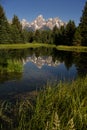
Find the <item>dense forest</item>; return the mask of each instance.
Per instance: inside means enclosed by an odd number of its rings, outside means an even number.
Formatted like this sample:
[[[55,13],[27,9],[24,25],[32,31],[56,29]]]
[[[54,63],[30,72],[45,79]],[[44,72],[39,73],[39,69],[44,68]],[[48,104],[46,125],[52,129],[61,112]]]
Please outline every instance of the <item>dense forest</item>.
[[[74,21],[70,20],[69,21],[65,27],[63,26],[59,27],[61,28],[54,27],[53,30],[36,30],[35,32],[31,31],[27,31],[26,29],[23,29],[21,23],[19,19],[16,15],[13,16],[12,21],[13,22],[8,22],[3,8],[0,4],[0,44],[4,44],[11,43],[9,44],[16,43],[33,43],[31,42],[45,43],[59,45],[64,45],[73,46],[71,45],[78,46],[87,46],[87,3],[86,1],[84,8],[82,12],[82,15],[80,19],[80,24],[77,26],[76,26]]]

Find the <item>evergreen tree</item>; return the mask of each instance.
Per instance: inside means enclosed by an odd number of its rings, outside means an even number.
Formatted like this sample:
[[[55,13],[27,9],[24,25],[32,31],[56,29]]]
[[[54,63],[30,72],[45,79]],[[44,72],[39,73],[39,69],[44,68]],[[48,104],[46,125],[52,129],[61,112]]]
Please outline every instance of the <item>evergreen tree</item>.
[[[37,42],[41,43],[41,34],[40,30],[36,30],[35,33],[34,37],[34,41]]]
[[[20,35],[19,31],[15,25],[12,25],[11,30],[11,34],[12,40],[13,42],[11,43],[22,43],[21,33]]]
[[[73,45],[78,46],[82,45],[81,44],[82,36],[81,38],[80,30],[79,26],[76,30],[75,35],[74,33]]]
[[[12,25],[15,25],[21,34],[22,30],[22,26],[17,16],[15,14],[12,20]]]
[[[53,43],[57,45],[59,44],[58,41],[58,37],[59,29],[56,27],[58,26],[54,26],[53,30],[52,34],[53,32]]]
[[[63,26],[61,26],[58,34],[58,44],[61,45],[65,45],[66,44],[65,39],[65,27]]]
[[[87,46],[87,3],[86,1],[84,8],[83,13],[82,11],[82,16],[80,22],[80,26],[79,24],[80,27],[82,39],[82,44],[83,46]]]
[[[30,32],[25,32],[28,33],[26,34],[27,37],[27,40],[29,43],[32,43],[34,41],[35,38],[34,38],[34,32],[31,31]],[[28,35],[27,34],[28,34]]]
[[[13,43],[23,43],[24,41],[24,37],[22,31],[22,26],[17,16],[15,14],[12,20],[12,27],[11,31],[12,35]]]
[[[47,32],[47,41],[44,43],[53,44],[53,41],[52,32],[53,31],[49,30]]]
[[[0,44],[7,43],[11,43],[12,42],[11,37],[10,29],[9,24],[5,15],[3,7],[0,5]]]
[[[41,39],[42,43],[47,43],[47,31],[45,30],[44,29],[41,33]]]
[[[65,39],[66,45],[71,46],[72,45],[75,32],[76,28],[74,21],[72,21],[70,20],[67,25],[65,31]]]

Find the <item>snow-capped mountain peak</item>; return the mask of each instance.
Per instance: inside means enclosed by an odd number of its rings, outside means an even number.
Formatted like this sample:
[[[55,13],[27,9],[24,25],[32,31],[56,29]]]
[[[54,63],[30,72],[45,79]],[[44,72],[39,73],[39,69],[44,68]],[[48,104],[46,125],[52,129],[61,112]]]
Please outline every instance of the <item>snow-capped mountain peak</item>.
[[[29,30],[33,30],[34,31],[38,29],[44,29],[42,30],[47,29],[53,29],[54,26],[57,26],[59,29],[61,26],[65,26],[67,24],[58,18],[59,17],[53,18],[49,18],[48,20],[44,19],[43,15],[39,15],[34,21],[30,23],[25,19],[24,18],[21,22],[23,28],[27,28]]]

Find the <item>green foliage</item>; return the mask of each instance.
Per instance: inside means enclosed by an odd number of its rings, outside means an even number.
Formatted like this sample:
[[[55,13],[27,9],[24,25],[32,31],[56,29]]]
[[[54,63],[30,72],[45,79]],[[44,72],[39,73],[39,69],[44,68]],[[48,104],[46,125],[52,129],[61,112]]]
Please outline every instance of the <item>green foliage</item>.
[[[19,20],[17,16],[15,14],[12,20],[12,24],[13,26],[14,24],[15,28],[16,26],[20,33],[21,31],[22,33],[22,25],[21,25]]]
[[[17,16],[14,15],[13,19],[12,20],[12,26],[10,22],[9,24],[8,22],[3,9],[1,5],[0,6],[0,44],[15,43],[24,43],[25,42],[24,35],[22,31],[22,25],[21,25],[19,20]]]
[[[23,43],[25,41],[24,36],[22,32],[22,26],[17,16],[15,14],[12,20],[12,27],[11,31],[13,43]]]
[[[58,36],[58,44],[61,45],[66,45],[65,32],[66,28],[67,27],[61,26]]]
[[[0,4],[0,19],[5,17],[5,14],[2,6]]]
[[[53,35],[53,40],[54,44],[58,45],[59,44],[58,42],[58,38],[59,28],[58,30],[57,26],[54,26],[52,33],[53,34],[52,37]]]
[[[78,46],[82,45],[81,44],[82,37],[81,36],[80,32],[80,28],[78,27],[75,32],[73,40],[73,45]]]
[[[76,28],[74,21],[72,21],[70,20],[66,26],[65,33],[65,43],[66,41],[65,45],[71,46],[72,45],[75,32]]]
[[[82,16],[80,22],[80,26],[79,24],[81,31],[82,41],[82,45],[85,46],[87,46],[87,3],[86,1],[84,8],[83,13],[82,11]]]
[[[79,28],[78,26],[76,30],[76,27],[74,21],[69,21],[66,26],[61,26],[59,29],[56,25],[52,30],[36,30],[35,32],[31,31],[29,33],[26,27],[26,29],[22,29],[22,26],[19,19],[16,15],[13,16],[12,23],[8,23],[8,21],[5,15],[5,13],[2,6],[0,4],[0,44],[15,43],[24,43],[28,42],[33,43],[39,42],[37,43],[43,43],[59,45],[66,45],[70,46],[74,45],[77,46],[81,45],[83,46],[87,46],[87,2],[86,2],[82,15],[80,22]]]
[[[34,40],[34,33],[32,32],[27,32],[27,40],[25,41],[29,41],[27,42],[32,43]]]
[[[38,99],[31,101],[35,103],[32,106],[32,103],[28,100],[22,101],[12,106],[7,107],[7,105],[4,105],[4,108],[2,102],[1,105],[0,110],[1,114],[0,115],[0,119],[5,119],[5,127],[6,125],[7,130],[9,129],[9,125],[10,126],[10,130],[51,130],[86,130],[87,126],[87,77],[83,79],[80,78],[77,80],[70,83],[64,83],[60,82],[58,85],[50,86],[52,85],[47,85],[45,89],[41,91],[37,97],[37,98]],[[2,128],[1,130],[4,128],[4,121],[2,122],[0,122],[0,124]],[[3,112],[7,111],[8,112],[4,113]],[[9,111],[9,115],[5,113],[8,113]],[[7,122],[9,123],[6,124],[6,121]],[[5,117],[7,118],[2,118]]]
[[[4,58],[0,59],[1,60],[0,63],[0,72],[1,74],[6,73],[14,73],[12,72],[19,73],[23,71],[23,69],[22,62],[20,60],[16,60],[15,58],[15,60],[9,59],[2,59]]]
[[[87,120],[87,101],[86,103],[87,97],[87,87],[86,89],[87,83],[87,77],[84,79],[78,79],[76,82],[72,81],[72,83],[68,83],[62,84],[60,81],[60,83],[55,89],[55,86],[52,87],[52,89],[49,85],[46,89],[47,90],[42,91],[37,99],[35,111],[35,113],[32,121],[33,125],[31,128],[32,130],[36,129],[37,130],[51,130],[55,129],[60,130],[58,129],[65,130],[85,130],[87,126],[86,122]]]
[[[1,103],[0,104],[0,130],[3,130],[10,129],[12,125],[12,121],[10,117],[8,117],[8,115],[10,112],[9,113],[10,104],[9,104],[5,101]]]
[[[49,31],[43,30],[41,33],[42,44],[43,43],[50,43],[51,39],[52,39],[51,36],[51,31]]]
[[[11,43],[22,43],[21,33],[20,35],[18,28],[14,25],[12,25],[11,30],[11,34],[12,40],[13,42]]]
[[[83,46],[80,46],[76,44],[75,46],[68,46],[60,45],[56,47],[58,50],[70,51],[79,52],[87,52],[87,47]],[[74,43],[73,42],[73,44],[74,44]],[[77,48],[77,46],[78,46],[78,47]]]
[[[10,34],[10,30],[8,22],[3,9],[1,5],[0,6],[0,44],[4,43],[2,44],[10,42],[10,37],[11,39]]]
[[[39,30],[36,30],[34,36],[34,42],[42,43],[41,42],[41,35]]]
[[[6,67],[7,72],[22,72],[23,70],[22,64],[21,61],[13,60],[9,59],[11,60],[7,60],[7,69]]]
[[[73,40],[75,31],[76,29],[74,21],[69,21],[69,22],[66,27],[62,26],[59,28],[56,26],[54,26],[53,30],[43,30],[45,31],[41,30],[37,30],[34,32],[29,33],[31,32],[28,33],[31,34],[33,34],[28,37],[30,38],[29,43],[30,41],[33,42],[46,43],[50,44],[61,45],[72,45]]]

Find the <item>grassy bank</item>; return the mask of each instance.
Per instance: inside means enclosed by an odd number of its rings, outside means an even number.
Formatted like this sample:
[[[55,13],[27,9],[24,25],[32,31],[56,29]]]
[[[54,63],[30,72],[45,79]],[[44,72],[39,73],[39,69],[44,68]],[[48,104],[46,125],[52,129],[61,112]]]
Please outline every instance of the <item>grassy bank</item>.
[[[59,50],[63,50],[66,51],[64,50],[68,51],[72,51],[83,52],[87,52],[87,47],[83,46],[57,46],[56,48]]]
[[[75,81],[72,81],[72,83],[64,83],[60,82],[58,85],[50,86],[52,85],[47,85],[45,89],[43,90],[38,94],[37,98],[32,101],[28,100],[22,101],[20,103],[16,103],[16,104],[13,108],[11,105],[4,103],[1,104],[0,111],[0,129],[2,130],[9,130],[7,129],[14,130],[86,130],[87,128],[87,77],[83,79],[79,79]]]
[[[19,49],[32,48],[45,47],[55,47],[55,45],[46,44],[36,43],[28,43],[24,44],[0,44],[0,49]]]
[[[47,48],[51,47],[52,48],[56,48],[58,50],[71,51],[83,52],[87,52],[87,47],[83,46],[64,46],[60,45],[58,46],[44,43],[27,43],[25,44],[0,44],[0,49],[18,49],[31,48],[45,47],[49,47]]]

